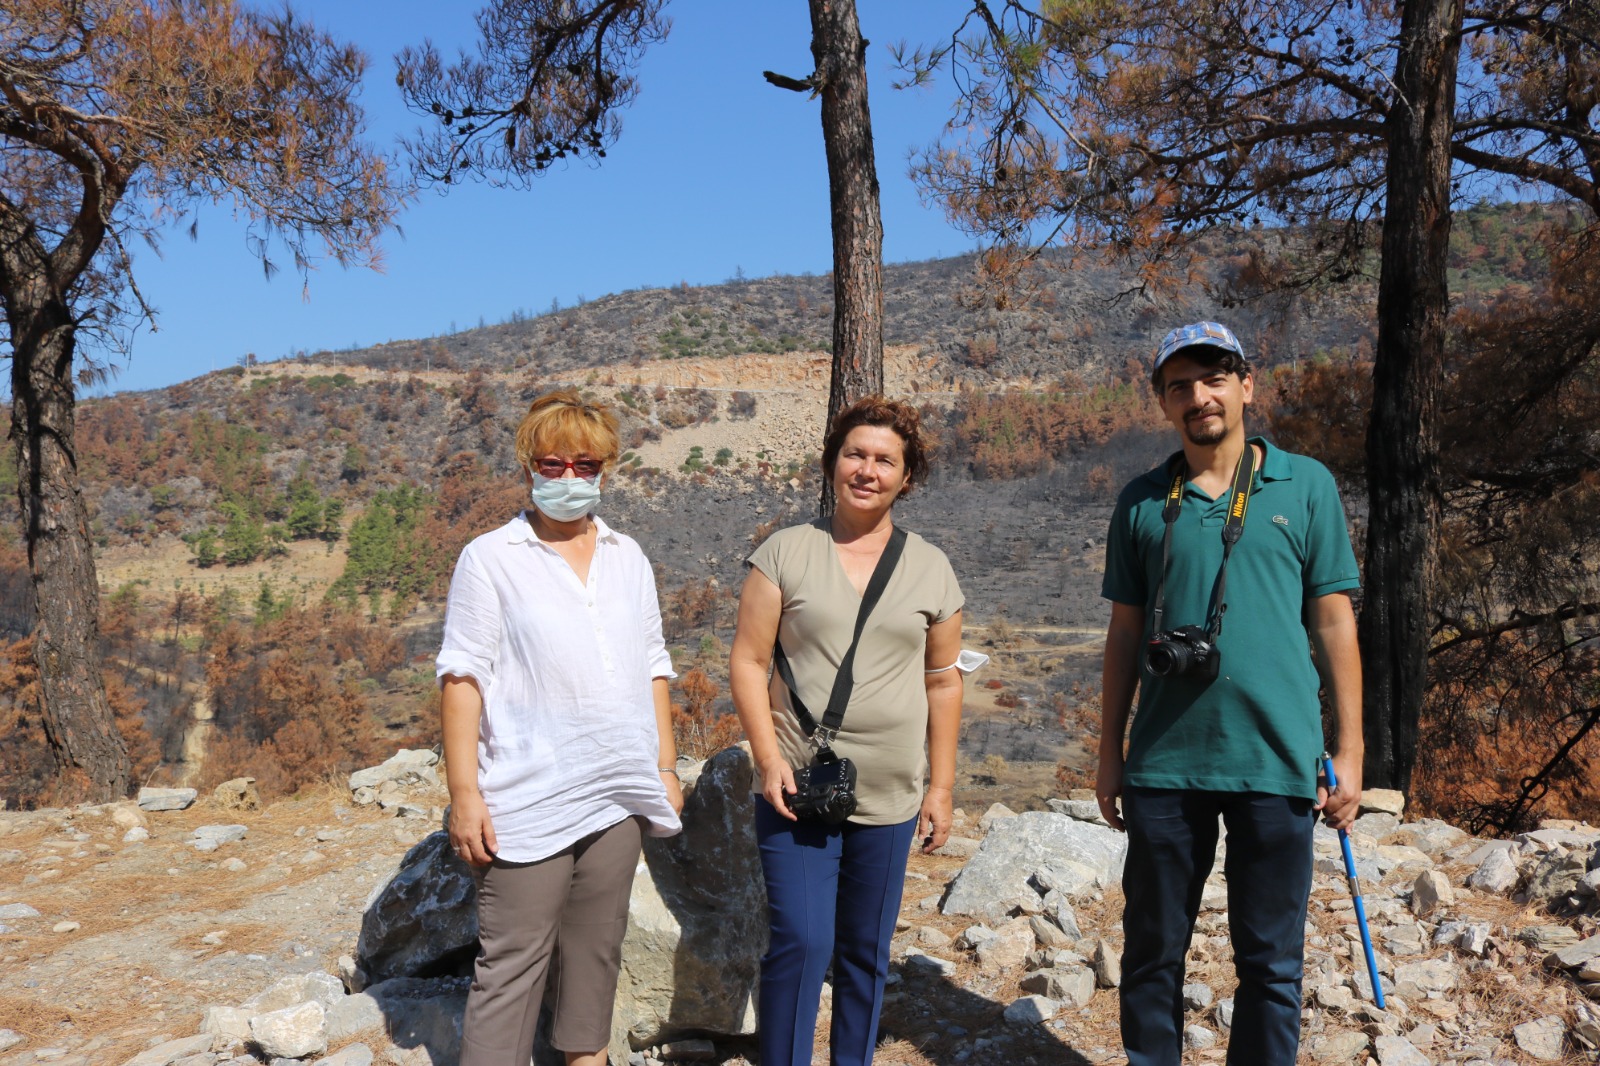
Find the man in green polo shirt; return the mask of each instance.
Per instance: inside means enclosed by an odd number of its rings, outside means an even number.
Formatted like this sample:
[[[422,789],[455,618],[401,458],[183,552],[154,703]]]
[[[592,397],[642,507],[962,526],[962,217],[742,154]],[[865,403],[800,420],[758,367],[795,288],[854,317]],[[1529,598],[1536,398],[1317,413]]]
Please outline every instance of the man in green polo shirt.
[[[1235,1066],[1293,1066],[1298,1049],[1305,916],[1311,881],[1312,831],[1318,809],[1332,828],[1348,827],[1358,811],[1363,751],[1356,625],[1349,594],[1360,582],[1334,480],[1322,464],[1246,436],[1244,414],[1254,395],[1251,369],[1230,329],[1204,321],[1172,331],[1158,349],[1152,375],[1157,405],[1181,437],[1182,450],[1122,491],[1109,528],[1102,594],[1112,602],[1103,669],[1103,724],[1096,792],[1101,811],[1113,827],[1128,830],[1120,1021],[1130,1066],[1178,1066],[1183,1048],[1183,968],[1204,883],[1212,868],[1220,817],[1228,833],[1225,865],[1232,945],[1238,978],[1228,1057]],[[1336,791],[1319,786],[1317,761],[1324,748],[1319,679],[1336,720]],[[1140,696],[1125,756],[1123,741],[1136,688]]]

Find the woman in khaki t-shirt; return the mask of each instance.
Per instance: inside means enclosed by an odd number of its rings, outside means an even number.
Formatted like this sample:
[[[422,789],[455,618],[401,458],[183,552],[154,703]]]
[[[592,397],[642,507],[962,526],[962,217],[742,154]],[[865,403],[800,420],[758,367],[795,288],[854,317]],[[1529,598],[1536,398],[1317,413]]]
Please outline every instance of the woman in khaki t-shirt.
[[[912,533],[880,599],[868,618],[855,656],[851,695],[833,747],[858,767],[858,809],[841,825],[797,819],[784,800],[794,793],[794,770],[809,763],[815,751],[791,709],[788,687],[769,672],[775,640],[781,640],[803,702],[819,718],[851,640],[864,591],[891,535],[893,502],[926,477],[928,445],[914,407],[872,396],[840,412],[826,437],[822,462],[838,500],[831,518],[781,530],[751,555],[730,662],[732,694],[757,767],[756,828],[769,902],[771,938],[762,965],[758,1019],[762,1066],[809,1065],[821,986],[831,963],[834,993],[829,1060],[836,1066],[866,1066],[872,1059],[892,937],[913,836],[930,852],[949,836],[962,687],[956,664],[960,651],[962,594],[945,554]]]

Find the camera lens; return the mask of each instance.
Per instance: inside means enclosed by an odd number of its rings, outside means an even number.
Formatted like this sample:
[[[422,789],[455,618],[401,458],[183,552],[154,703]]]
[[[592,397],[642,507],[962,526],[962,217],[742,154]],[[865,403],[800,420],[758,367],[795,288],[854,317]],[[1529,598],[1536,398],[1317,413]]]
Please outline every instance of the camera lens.
[[[1151,645],[1148,649],[1146,657],[1147,666],[1152,674],[1162,677],[1181,674],[1189,668],[1191,657],[1189,649],[1172,641],[1162,641]]]

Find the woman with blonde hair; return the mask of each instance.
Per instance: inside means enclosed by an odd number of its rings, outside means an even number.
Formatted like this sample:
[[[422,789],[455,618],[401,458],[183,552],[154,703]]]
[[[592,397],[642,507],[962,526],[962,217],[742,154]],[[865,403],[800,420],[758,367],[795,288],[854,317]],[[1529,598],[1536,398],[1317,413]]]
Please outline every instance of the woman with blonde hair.
[[[871,1063],[909,850],[915,837],[928,852],[944,844],[949,834],[962,694],[960,671],[978,664],[960,652],[963,595],[945,553],[891,521],[894,503],[927,477],[930,444],[914,407],[870,396],[839,412],[826,436],[821,463],[837,497],[833,516],[776,532],[751,555],[729,664],[732,695],[757,768],[756,831],[769,902],[770,940],[761,970],[758,1019],[762,1066],[810,1065],[821,988],[830,965],[834,979],[829,1061],[837,1066]],[[835,790],[824,805],[797,785],[803,778],[844,780],[846,759],[855,772],[854,790]]]
[[[604,1065],[631,887],[644,832],[660,836],[678,833],[682,796],[676,774],[667,680],[674,676],[664,644],[652,567],[635,541],[613,530],[593,512],[620,448],[613,412],[565,390],[537,398],[517,428],[516,454],[530,488],[532,506],[510,522],[473,540],[462,552],[452,578],[437,673],[441,681],[443,742],[451,802],[448,828],[452,846],[479,874],[480,949],[463,1024],[462,1066],[500,1066],[529,1062],[551,954],[557,948],[552,1042],[571,1066]]]

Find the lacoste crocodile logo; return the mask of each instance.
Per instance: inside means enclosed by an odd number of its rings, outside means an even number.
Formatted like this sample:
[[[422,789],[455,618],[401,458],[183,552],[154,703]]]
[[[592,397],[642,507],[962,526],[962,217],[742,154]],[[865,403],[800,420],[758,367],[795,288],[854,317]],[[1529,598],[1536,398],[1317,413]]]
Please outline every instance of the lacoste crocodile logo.
[[[1279,515],[1274,515],[1272,521],[1277,524],[1287,527],[1289,525],[1289,521],[1285,516]]]

